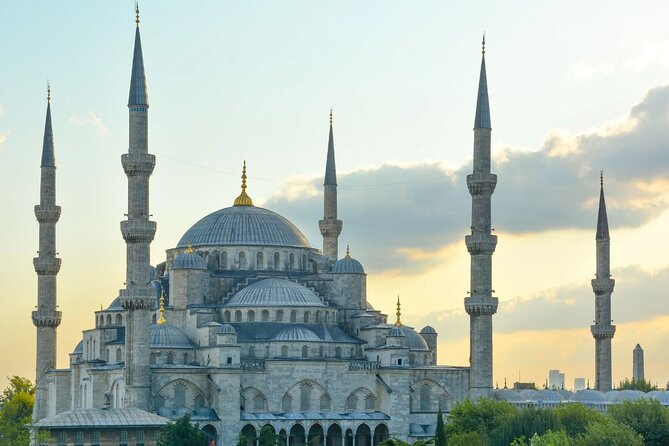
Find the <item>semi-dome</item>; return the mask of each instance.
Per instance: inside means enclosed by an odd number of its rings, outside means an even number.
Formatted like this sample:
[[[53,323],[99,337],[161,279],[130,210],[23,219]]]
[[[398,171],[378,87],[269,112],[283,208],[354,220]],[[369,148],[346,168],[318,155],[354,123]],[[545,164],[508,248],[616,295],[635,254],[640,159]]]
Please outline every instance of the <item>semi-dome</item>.
[[[164,323],[166,324],[153,324],[150,328],[150,348],[194,348],[195,346],[182,330],[170,324]]]
[[[207,265],[204,259],[199,255],[189,250],[189,251],[180,253],[176,255],[172,263],[171,269],[207,269]]]
[[[291,327],[282,331],[274,337],[274,341],[297,341],[316,342],[321,340],[315,333],[308,329],[304,327]]]
[[[74,354],[82,354],[83,352],[83,340],[81,340],[75,347],[73,351],[71,352]]]
[[[229,324],[223,324],[221,328],[221,333],[226,334],[236,334],[236,332],[233,326]]]
[[[405,336],[405,346],[412,350],[430,350],[425,340],[411,327],[405,326],[400,327]]]
[[[252,284],[244,288],[235,294],[225,306],[236,307],[296,306],[325,307],[321,300],[313,291],[298,283],[286,279],[270,278]]]
[[[120,296],[117,296],[112,302],[106,309],[107,311],[111,311],[124,310],[123,305],[122,307]]]
[[[347,247],[346,255],[344,258],[337,260],[333,266],[332,272],[339,274],[365,274],[364,268],[360,262],[350,256],[349,248]]]
[[[177,248],[185,248],[191,243],[193,247],[202,246],[274,246],[300,248],[310,248],[309,242],[299,229],[287,219],[278,214],[266,209],[249,205],[238,205],[216,211],[206,216],[196,223],[183,235],[178,243]]]

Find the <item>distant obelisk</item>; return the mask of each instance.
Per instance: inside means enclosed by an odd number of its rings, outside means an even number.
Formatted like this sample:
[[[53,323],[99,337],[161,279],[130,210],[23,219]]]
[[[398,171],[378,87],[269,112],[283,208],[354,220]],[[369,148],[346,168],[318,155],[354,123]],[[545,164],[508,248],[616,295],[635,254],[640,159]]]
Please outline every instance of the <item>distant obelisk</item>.
[[[644,352],[640,344],[637,344],[633,351],[633,380],[636,382],[645,380],[644,369]]]

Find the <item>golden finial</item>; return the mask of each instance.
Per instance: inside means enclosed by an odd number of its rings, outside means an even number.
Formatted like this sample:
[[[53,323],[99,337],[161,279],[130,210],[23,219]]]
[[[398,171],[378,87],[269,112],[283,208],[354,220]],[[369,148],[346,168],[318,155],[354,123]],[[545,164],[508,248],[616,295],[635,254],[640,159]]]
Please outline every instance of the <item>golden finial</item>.
[[[192,242],[190,241],[189,240],[186,252],[189,253],[193,253],[194,251],[193,247],[192,246]]]
[[[350,256],[350,252],[349,245],[347,245],[346,252],[346,257],[344,257],[348,259],[352,258]]]
[[[138,27],[140,22],[139,13],[139,2],[137,1],[135,1],[135,6],[136,20],[136,24]]]
[[[397,304],[396,303],[397,309],[396,314],[397,318],[395,324],[396,327],[400,327],[402,326],[401,319],[401,307],[399,294],[398,293]]]
[[[485,54],[485,32],[483,33],[482,42],[482,54]]]
[[[235,199],[234,204],[236,206],[253,206],[252,199],[247,195],[246,190],[247,187],[246,182],[247,177],[246,174],[246,163],[244,159],[242,177],[241,175],[242,181],[241,188],[242,190],[239,196]]]
[[[330,108],[329,121],[331,127],[333,123],[333,107]]]
[[[164,316],[165,312],[165,306],[164,291],[161,290],[160,305],[159,312],[160,310],[160,316],[157,322],[157,323],[162,325],[166,323],[166,320]]]
[[[47,100],[49,104],[51,99],[51,94],[50,83],[47,79]]]

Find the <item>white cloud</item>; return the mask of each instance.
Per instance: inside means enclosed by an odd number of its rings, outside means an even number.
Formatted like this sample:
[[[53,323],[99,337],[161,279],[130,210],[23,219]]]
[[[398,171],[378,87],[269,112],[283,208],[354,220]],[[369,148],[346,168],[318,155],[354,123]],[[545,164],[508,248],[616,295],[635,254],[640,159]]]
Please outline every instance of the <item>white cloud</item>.
[[[99,135],[104,137],[108,136],[109,132],[108,128],[104,124],[100,118],[99,118],[94,112],[90,111],[82,116],[73,115],[68,121],[72,124],[83,127],[85,126],[89,126],[95,130]]]
[[[576,83],[588,81],[596,77],[604,77],[609,75],[614,72],[615,66],[610,63],[593,64],[585,62],[579,62],[570,68],[567,74],[567,80]]]

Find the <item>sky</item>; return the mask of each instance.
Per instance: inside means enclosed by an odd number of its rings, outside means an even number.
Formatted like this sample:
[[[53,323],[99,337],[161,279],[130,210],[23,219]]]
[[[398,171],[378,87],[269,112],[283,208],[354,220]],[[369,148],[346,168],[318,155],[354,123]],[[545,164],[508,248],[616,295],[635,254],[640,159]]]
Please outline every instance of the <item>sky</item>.
[[[429,324],[439,332],[439,364],[468,365],[468,318],[462,304],[469,286],[469,257],[464,244],[472,206],[464,178],[471,170],[474,113],[483,31],[487,35],[486,55],[493,133],[493,172],[499,175],[493,200],[493,225],[499,240],[493,260],[493,286],[501,302],[494,320],[494,382],[545,381],[549,369],[561,369],[570,387],[577,376],[594,381],[594,341],[588,329],[594,317],[594,296],[589,285],[595,270],[595,226],[600,172],[603,168],[611,234],[612,273],[616,281],[611,310],[617,330],[613,343],[613,381],[631,376],[633,347],[638,343],[644,348],[646,377],[663,387],[669,380],[669,295],[669,146],[669,33],[665,21],[669,5],[661,1],[466,2],[388,1],[195,2],[142,1],[141,30],[149,96],[149,148],[158,160],[151,182],[151,210],[159,228],[152,246],[152,263],[157,264],[192,224],[211,212],[230,205],[238,194],[242,161],[247,160],[249,192],[255,203],[284,215],[300,227],[314,247],[321,247],[322,179],[326,155],[329,108],[333,106],[340,217],[344,222],[339,252],[347,245],[368,272],[368,298],[374,307],[393,316],[396,296],[402,297],[402,321],[419,329]],[[38,226],[32,210],[39,198],[39,167],[45,115],[47,79],[51,84],[59,202],[63,210],[57,226],[58,251],[63,263],[58,279],[58,302],[64,318],[58,330],[58,366],[64,367],[83,330],[94,326],[93,311],[111,303],[123,286],[125,247],[118,226],[126,209],[126,180],[119,158],[127,149],[127,100],[135,25],[132,1],[0,2],[0,52],[4,61],[0,76],[0,208],[3,214],[0,236],[0,353],[0,386],[10,374],[34,377],[35,331],[29,315],[36,303],[37,280],[31,263],[38,247]]]

